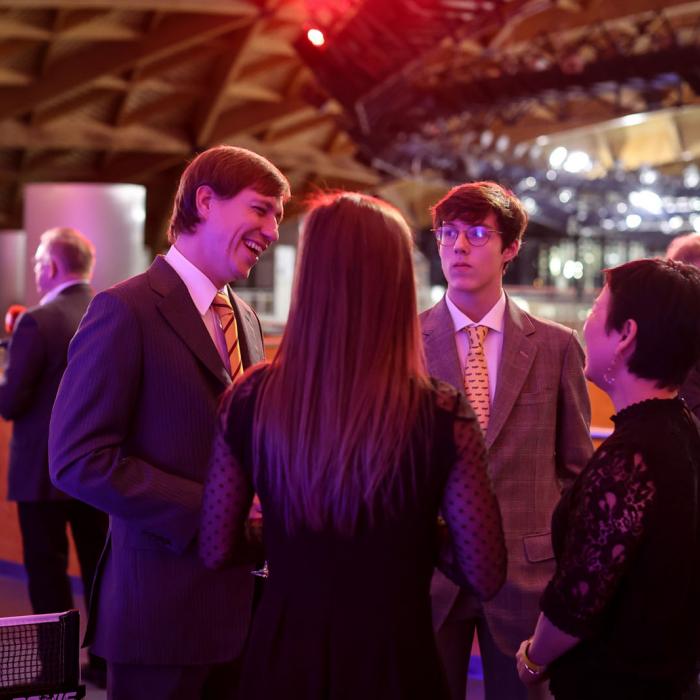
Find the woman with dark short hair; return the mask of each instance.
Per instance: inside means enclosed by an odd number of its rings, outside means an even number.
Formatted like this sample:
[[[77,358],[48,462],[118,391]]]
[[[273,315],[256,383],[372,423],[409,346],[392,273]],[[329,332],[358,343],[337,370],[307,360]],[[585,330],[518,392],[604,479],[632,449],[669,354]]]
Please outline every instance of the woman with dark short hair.
[[[252,368],[224,399],[203,504],[199,552],[208,566],[222,565],[235,550],[255,488],[261,501],[269,574],[255,615],[244,664],[239,698],[313,700],[438,700],[448,698],[432,631],[429,588],[438,549],[436,533],[439,508],[449,527],[457,572],[482,598],[494,596],[505,576],[505,549],[498,506],[485,470],[485,446],[473,411],[455,389],[427,378],[418,326],[410,229],[397,210],[379,199],[352,193],[320,196],[303,223],[294,289],[288,321],[278,354],[270,364]]]
[[[700,550],[698,500],[700,491],[700,438],[695,420],[677,392],[687,373],[700,356],[700,274],[696,268],[670,260],[637,260],[606,271],[606,283],[585,324],[586,377],[610,395],[616,410],[614,433],[599,447],[553,514],[552,534],[558,569],[541,598],[542,611],[532,638],[523,642],[517,656],[518,672],[524,683],[531,684],[548,680],[556,700],[672,700],[680,698],[694,677],[700,631]]]

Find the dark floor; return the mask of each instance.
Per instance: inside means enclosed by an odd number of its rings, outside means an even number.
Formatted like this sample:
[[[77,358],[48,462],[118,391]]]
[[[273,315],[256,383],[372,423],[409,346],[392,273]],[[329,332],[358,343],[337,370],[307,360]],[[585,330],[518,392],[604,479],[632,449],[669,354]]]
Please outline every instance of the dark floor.
[[[5,573],[5,575],[0,574],[0,617],[13,616],[31,614],[31,609],[27,595],[25,583],[16,573],[10,574]],[[483,700],[483,684],[480,677],[481,671],[480,659],[473,656],[470,671],[470,677],[468,683],[468,700]],[[86,683],[86,700],[106,700],[106,692]],[[85,611],[82,596],[76,595],[76,604],[79,608],[81,617],[81,628],[84,628],[85,620]],[[85,655],[85,650],[82,650],[81,654]],[[85,656],[82,660],[87,661]]]

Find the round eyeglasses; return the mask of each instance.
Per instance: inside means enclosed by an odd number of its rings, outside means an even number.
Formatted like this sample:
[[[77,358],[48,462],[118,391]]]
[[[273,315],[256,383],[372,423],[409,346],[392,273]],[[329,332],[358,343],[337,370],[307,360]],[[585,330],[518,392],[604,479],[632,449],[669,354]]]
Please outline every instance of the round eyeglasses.
[[[466,226],[462,228],[449,224],[444,224],[432,230],[438,243],[443,246],[450,247],[454,246],[459,236],[460,232],[464,233],[467,240],[471,246],[480,247],[485,245],[492,235],[500,233],[498,231],[483,225]]]

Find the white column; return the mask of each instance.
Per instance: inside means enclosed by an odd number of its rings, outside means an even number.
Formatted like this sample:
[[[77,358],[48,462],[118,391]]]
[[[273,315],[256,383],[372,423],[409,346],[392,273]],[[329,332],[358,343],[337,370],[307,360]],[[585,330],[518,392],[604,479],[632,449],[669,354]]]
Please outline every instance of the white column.
[[[17,303],[26,305],[25,294],[26,242],[26,235],[24,231],[18,230],[0,230],[0,336],[2,336],[2,320],[9,305]]]
[[[144,231],[146,190],[143,186],[130,184],[56,183],[27,184],[24,194],[24,225],[27,235],[27,257],[26,298],[32,304],[39,300],[31,271],[31,261],[42,233],[50,228],[67,226],[76,228],[92,241],[96,249],[96,262],[93,279],[93,287],[98,291],[145,270],[151,257],[144,246]]]
[[[275,321],[286,322],[290,305],[294,273],[296,254],[296,247],[292,245],[278,244],[273,247],[274,253],[274,302],[273,304]]]

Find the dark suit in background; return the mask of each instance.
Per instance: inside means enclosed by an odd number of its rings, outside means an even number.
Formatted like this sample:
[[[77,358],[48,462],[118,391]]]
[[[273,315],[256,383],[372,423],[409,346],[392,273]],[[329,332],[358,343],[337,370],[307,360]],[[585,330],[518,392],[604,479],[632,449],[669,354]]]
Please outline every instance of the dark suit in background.
[[[96,651],[112,663],[157,666],[191,666],[229,663],[241,653],[247,634],[251,612],[254,579],[250,564],[213,572],[198,560],[196,543],[202,490],[212,443],[218,399],[231,380],[183,281],[163,258],[157,258],[149,270],[96,296],[71,345],[68,365],[55,405],[51,426],[51,470],[54,481],[77,498],[81,498],[110,513],[111,527],[107,547],[98,572],[88,634]],[[230,293],[238,325],[243,361],[245,367],[264,359],[260,322],[251,308]],[[185,697],[181,695],[162,694],[157,697]]]
[[[20,318],[11,337],[4,376],[0,381],[0,416],[14,421],[9,460],[9,499],[17,502],[30,599],[34,613],[60,612],[74,607],[69,578],[67,574],[68,548],[66,525],[70,525],[80,564],[85,597],[87,601],[107,529],[107,516],[92,507],[70,498],[51,484],[48,466],[48,439],[51,410],[66,363],[68,346],[92,297],[92,291],[88,283],[78,282],[61,290],[56,298],[42,306],[31,307]]]

